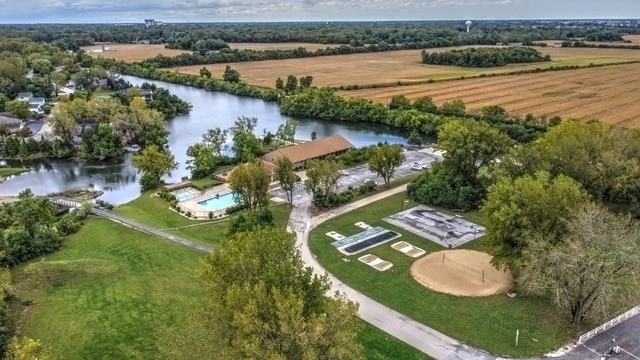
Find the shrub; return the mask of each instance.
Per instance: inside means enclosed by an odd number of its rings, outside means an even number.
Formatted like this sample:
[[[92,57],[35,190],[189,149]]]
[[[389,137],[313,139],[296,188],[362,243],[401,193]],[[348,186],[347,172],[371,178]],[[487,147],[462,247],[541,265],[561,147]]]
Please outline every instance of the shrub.
[[[213,211],[209,211],[208,215],[209,219],[213,219],[214,215]]]

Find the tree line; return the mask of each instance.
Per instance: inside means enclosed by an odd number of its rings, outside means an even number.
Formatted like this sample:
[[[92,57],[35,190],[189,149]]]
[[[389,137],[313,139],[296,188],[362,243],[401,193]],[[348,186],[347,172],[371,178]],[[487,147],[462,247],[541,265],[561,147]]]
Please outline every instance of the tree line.
[[[442,52],[428,52],[424,49],[421,53],[422,63],[436,65],[445,65],[465,67],[499,67],[514,63],[529,63],[551,61],[550,55],[543,55],[535,49],[528,47],[507,46],[509,47],[471,48],[460,50],[453,50]]]
[[[439,131],[438,146],[446,152],[442,161],[435,164],[408,186],[408,194],[414,201],[456,210],[479,209],[485,218],[487,230],[485,245],[493,257],[492,263],[497,267],[510,270],[514,273],[517,289],[528,294],[550,296],[574,323],[582,323],[585,319],[605,317],[613,307],[632,305],[633,297],[640,288],[638,280],[640,260],[640,227],[637,220],[640,216],[640,193],[637,179],[640,179],[640,131],[609,126],[596,121],[584,122],[569,120],[554,126],[534,142],[516,144],[504,133],[483,123],[468,119],[446,122]]]

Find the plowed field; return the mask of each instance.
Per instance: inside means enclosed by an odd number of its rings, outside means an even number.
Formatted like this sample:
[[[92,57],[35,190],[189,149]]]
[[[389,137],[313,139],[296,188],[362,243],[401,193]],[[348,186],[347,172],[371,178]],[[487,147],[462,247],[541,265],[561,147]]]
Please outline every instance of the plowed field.
[[[606,123],[629,127],[640,127],[640,109],[638,105],[640,98],[640,64],[627,64],[621,65],[542,73],[482,78],[417,85],[343,92],[343,96],[362,97],[385,103],[389,102],[392,96],[402,94],[412,99],[427,95],[432,97],[437,104],[450,100],[459,99],[463,100],[469,109],[475,109],[487,105],[500,105],[513,114],[524,115],[528,113],[551,116],[558,115],[565,119],[574,118],[583,120],[598,119]]]

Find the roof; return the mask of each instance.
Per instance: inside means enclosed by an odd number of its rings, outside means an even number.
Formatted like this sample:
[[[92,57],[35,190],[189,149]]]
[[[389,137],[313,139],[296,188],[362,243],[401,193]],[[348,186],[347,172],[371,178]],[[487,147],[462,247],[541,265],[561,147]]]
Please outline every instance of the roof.
[[[355,147],[341,135],[336,134],[331,136],[299,144],[281,148],[264,155],[263,159],[273,162],[283,156],[288,158],[294,163],[316,158],[324,156],[349,149]]]
[[[6,113],[0,113],[0,123],[9,126],[18,126],[21,124],[22,120],[19,119],[11,116],[10,114]]]
[[[33,93],[31,92],[19,92],[17,96],[17,98],[21,99],[25,99],[33,97]]]

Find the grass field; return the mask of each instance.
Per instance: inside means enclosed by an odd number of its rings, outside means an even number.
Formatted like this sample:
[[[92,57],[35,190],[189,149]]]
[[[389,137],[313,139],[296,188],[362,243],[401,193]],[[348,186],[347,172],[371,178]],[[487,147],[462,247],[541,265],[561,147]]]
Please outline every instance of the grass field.
[[[121,215],[126,216],[146,224],[163,230],[168,233],[194,241],[206,244],[211,246],[215,249],[222,238],[227,228],[227,220],[212,221],[194,220],[189,219],[169,209],[169,203],[150,192],[143,194],[139,197],[131,202],[116,207],[115,212]],[[290,209],[287,205],[272,205],[271,209],[273,213],[276,226],[284,228],[288,220]]]
[[[181,329],[176,328],[185,313],[192,311],[194,304],[206,294],[194,276],[203,254],[153,237],[102,218],[91,219],[78,233],[68,238],[62,250],[14,269],[14,291],[18,300],[12,310],[19,323],[22,335],[40,339],[45,344],[49,345],[54,359],[164,359],[167,348],[171,348],[171,338],[166,335]],[[370,360],[391,360],[398,359],[417,360],[430,358],[364,322],[357,339],[365,349],[366,358]],[[32,302],[31,306],[24,306],[24,302]]]
[[[486,105],[500,105],[512,114],[523,115],[531,113],[537,116],[546,115],[585,120],[598,119],[606,123],[629,127],[640,127],[640,114],[637,110],[637,95],[640,90],[640,63],[543,73],[479,78],[466,80],[388,88],[370,89],[344,92],[343,96],[362,97],[385,103],[389,102],[392,96],[402,94],[413,100],[421,96],[431,96],[437,104],[454,99],[462,99],[469,109],[476,109]],[[640,56],[640,51],[630,50],[636,52]]]
[[[40,339],[51,346],[54,359],[159,359],[155,330],[172,325],[181,312],[191,308],[197,300],[204,296],[204,292],[194,277],[202,253],[161,240],[105,219],[93,219],[78,232],[68,238],[63,249],[55,253],[14,269],[15,291],[20,300],[34,302],[31,306],[15,311],[26,316],[23,327],[23,335]]]
[[[555,48],[538,48],[542,53],[550,55],[553,60],[549,62],[526,64],[514,64],[496,68],[467,68],[421,64],[420,50],[410,50],[347,55],[327,56],[309,58],[232,63],[230,65],[241,74],[241,78],[251,84],[264,87],[274,87],[276,79],[280,77],[286,80],[287,75],[292,74],[299,76],[313,75],[313,86],[336,86],[407,83],[430,80],[455,79],[463,76],[467,77],[482,74],[501,73],[525,69],[546,68],[553,66],[578,65],[586,66],[592,63],[596,64],[640,60],[640,51],[621,49]],[[202,65],[176,67],[172,69],[184,73],[198,75]],[[216,77],[220,77],[227,64],[211,64],[206,66]],[[456,48],[438,48],[431,51],[445,51]]]
[[[137,62],[154,57],[160,54],[171,57],[186,53],[190,53],[192,51],[172,49],[167,49],[161,44],[152,44],[148,45],[138,44],[105,44],[103,45],[109,50],[102,52],[102,45],[86,46],[81,48],[88,52],[86,53],[92,57],[105,58],[112,58],[118,61],[133,62]]]
[[[324,234],[329,231],[335,231],[346,236],[362,231],[353,224],[363,220],[374,226],[379,225],[403,234],[400,240],[406,241],[430,252],[443,249],[434,243],[393,226],[379,219],[398,211],[405,194],[399,194],[353,211],[324,223],[311,232],[310,247],[322,265],[331,273],[347,284],[382,303],[408,316],[462,341],[497,354],[515,356],[526,356],[539,355],[558,348],[570,339],[571,335],[579,330],[572,327],[565,317],[560,316],[548,300],[521,296],[512,299],[504,295],[480,298],[470,298],[456,297],[431,291],[414,281],[409,272],[412,259],[390,248],[389,243],[367,251],[393,263],[393,267],[385,272],[378,272],[356,260],[361,254],[353,256],[349,262],[344,262],[341,255],[331,244],[331,239]],[[476,240],[463,248],[482,249],[481,240]],[[518,348],[513,344],[517,329],[520,335]],[[467,218],[477,220],[477,213]]]

